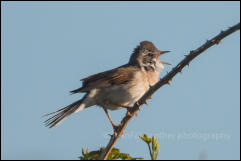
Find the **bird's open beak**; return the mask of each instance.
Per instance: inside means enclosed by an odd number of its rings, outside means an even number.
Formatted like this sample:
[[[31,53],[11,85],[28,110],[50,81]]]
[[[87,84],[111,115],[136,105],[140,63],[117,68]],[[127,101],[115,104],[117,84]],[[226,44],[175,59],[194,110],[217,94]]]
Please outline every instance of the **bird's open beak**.
[[[159,56],[166,53],[171,52],[169,51],[159,51]],[[163,64],[172,65],[170,63],[163,61],[159,61]]]
[[[166,53],[167,53],[171,51],[160,51],[159,54],[159,56]]]

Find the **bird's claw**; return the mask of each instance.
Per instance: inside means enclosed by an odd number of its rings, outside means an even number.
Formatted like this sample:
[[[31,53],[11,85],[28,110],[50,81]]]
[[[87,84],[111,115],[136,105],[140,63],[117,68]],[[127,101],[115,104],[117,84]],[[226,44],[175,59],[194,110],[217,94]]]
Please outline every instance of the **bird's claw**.
[[[118,132],[118,130],[119,126],[115,125],[111,125],[113,126],[114,133]]]
[[[121,122],[119,125],[112,125],[114,130],[114,134],[112,135],[110,135],[116,137],[120,131],[120,128],[122,124]],[[119,134],[122,136],[123,134],[123,132]]]
[[[131,108],[130,108],[128,109],[127,110],[126,115],[130,116],[131,117],[134,115],[132,114],[131,113]]]

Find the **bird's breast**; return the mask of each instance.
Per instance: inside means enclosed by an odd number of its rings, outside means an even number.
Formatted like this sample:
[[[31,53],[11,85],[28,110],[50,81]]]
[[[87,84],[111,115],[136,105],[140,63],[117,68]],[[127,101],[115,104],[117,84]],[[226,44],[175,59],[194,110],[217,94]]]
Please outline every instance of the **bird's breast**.
[[[132,106],[135,102],[139,100],[149,88],[149,82],[147,78],[145,73],[142,71],[138,71],[140,72],[135,73],[134,77],[127,83],[118,85],[111,86],[100,90],[97,98],[99,99],[95,101],[97,102],[97,104],[105,108],[112,110],[116,110],[121,108],[121,107],[117,105],[130,106]]]

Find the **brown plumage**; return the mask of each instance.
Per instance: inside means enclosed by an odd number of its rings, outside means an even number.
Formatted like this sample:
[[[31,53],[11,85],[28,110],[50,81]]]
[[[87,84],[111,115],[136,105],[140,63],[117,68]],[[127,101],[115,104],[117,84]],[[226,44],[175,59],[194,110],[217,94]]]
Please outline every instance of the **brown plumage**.
[[[142,41],[140,45],[135,48],[132,54],[128,63],[124,65],[114,69],[92,75],[80,80],[83,82],[82,87],[75,90],[71,91],[71,93],[86,93],[83,98],[55,112],[45,115],[54,115],[45,121],[46,126],[53,127],[59,123],[62,120],[71,114],[82,110],[86,108],[91,106],[96,105],[103,107],[112,125],[115,130],[115,126],[108,113],[106,109],[115,110],[122,108],[127,108],[133,105],[136,101],[140,99],[147,90],[158,81],[159,73],[163,68],[163,64],[158,58],[159,56],[167,51],[162,52],[157,49],[152,42],[146,41]]]
[[[129,82],[133,77],[135,72],[139,71],[138,67],[134,66],[129,66],[125,65],[111,70],[95,74],[85,78],[84,78],[80,80],[84,82],[83,83],[82,87],[75,90],[71,91],[71,93],[76,93],[87,92],[93,89],[98,88],[98,89],[105,88],[110,86],[124,84]]]

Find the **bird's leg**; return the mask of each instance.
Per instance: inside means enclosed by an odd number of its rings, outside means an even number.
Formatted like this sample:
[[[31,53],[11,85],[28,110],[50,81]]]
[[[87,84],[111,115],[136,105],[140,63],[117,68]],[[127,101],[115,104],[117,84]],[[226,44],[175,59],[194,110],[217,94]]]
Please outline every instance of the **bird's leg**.
[[[114,131],[114,133],[116,133],[119,126],[115,125],[108,112],[107,109],[103,108],[109,120],[113,127]]]

